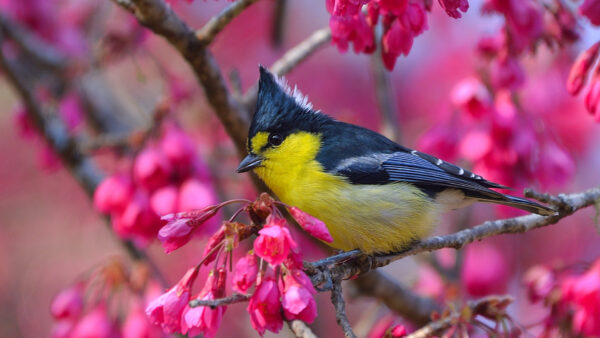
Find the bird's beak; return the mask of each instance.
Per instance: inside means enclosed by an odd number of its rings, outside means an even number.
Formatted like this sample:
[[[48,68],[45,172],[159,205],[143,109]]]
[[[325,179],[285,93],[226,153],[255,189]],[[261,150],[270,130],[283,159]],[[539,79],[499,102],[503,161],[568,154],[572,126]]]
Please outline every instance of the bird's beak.
[[[261,156],[250,153],[242,160],[237,169],[237,172],[240,173],[248,171],[252,169],[261,165],[264,158]]]

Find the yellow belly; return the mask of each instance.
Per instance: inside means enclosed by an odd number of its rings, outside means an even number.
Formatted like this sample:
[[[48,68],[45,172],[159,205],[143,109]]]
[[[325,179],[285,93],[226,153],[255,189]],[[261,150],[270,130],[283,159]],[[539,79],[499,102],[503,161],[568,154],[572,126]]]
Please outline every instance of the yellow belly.
[[[334,240],[330,245],[335,248],[346,250],[359,249],[366,253],[386,253],[399,251],[411,242],[428,234],[438,219],[438,207],[417,188],[405,183],[396,183],[384,185],[352,185],[342,178],[323,173],[318,163],[314,162],[290,176],[290,171],[285,172],[262,167],[254,170],[282,201],[290,205],[295,206],[325,222]]]

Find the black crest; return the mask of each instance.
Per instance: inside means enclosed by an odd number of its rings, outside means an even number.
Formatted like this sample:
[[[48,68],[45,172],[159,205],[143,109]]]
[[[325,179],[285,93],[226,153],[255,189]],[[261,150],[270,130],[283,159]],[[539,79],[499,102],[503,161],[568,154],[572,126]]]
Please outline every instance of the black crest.
[[[319,112],[313,110],[311,105],[307,100],[296,88],[290,89],[283,79],[278,78],[263,67],[259,65],[260,73],[259,88],[256,111],[251,124],[248,138],[252,138],[257,132],[262,131],[271,132],[276,131],[285,136],[297,130],[302,130],[310,132],[316,132],[322,124],[332,121],[331,118]]]

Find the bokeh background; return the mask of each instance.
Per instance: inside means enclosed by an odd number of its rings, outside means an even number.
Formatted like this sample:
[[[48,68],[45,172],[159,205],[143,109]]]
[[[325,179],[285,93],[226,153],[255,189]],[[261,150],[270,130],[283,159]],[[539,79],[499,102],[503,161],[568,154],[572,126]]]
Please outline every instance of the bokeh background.
[[[23,136],[16,113],[20,100],[6,80],[0,80],[0,235],[0,337],[43,337],[48,335],[53,324],[49,309],[53,296],[87,271],[111,258],[126,257],[103,217],[70,174],[48,154],[41,142]],[[400,57],[394,70],[389,73],[397,111],[398,128],[404,145],[448,156],[435,147],[428,148],[427,138],[434,129],[448,127],[455,112],[451,97],[453,89],[464,79],[476,75],[482,65],[475,50],[481,36],[495,32],[502,23],[501,17],[480,15],[481,1],[470,1],[471,7],[461,20],[450,19],[435,3],[428,21],[429,29],[416,39],[409,57]],[[166,42],[146,31],[143,44],[101,66],[102,77],[134,115],[127,117],[141,126],[152,122],[152,110],[164,97],[172,94],[174,83],[187,97],[173,108],[173,113],[194,142],[196,153],[208,166],[219,200],[255,195],[247,176],[234,173],[237,162],[234,147],[211,111],[187,64]],[[523,61],[527,71],[526,83],[519,92],[529,120],[539,133],[550,135],[561,151],[531,154],[548,165],[537,166],[536,175],[518,180],[517,193],[525,186],[549,192],[576,192],[598,185],[600,169],[600,125],[585,111],[582,97],[573,97],[564,89],[569,68],[576,54],[600,37],[598,30],[584,23],[581,40],[558,52],[543,47]],[[474,282],[489,286],[493,292],[507,292],[517,299],[509,310],[524,325],[534,324],[543,316],[545,309],[526,300],[522,283],[523,273],[531,266],[542,263],[584,267],[600,254],[600,240],[592,207],[552,226],[521,235],[502,236],[469,246],[464,268]],[[238,17],[219,35],[211,48],[224,74],[236,71],[245,90],[257,81],[259,64],[270,65],[286,51],[317,29],[328,25],[329,17],[323,0],[289,0],[287,5],[281,46],[274,46],[271,37],[274,0],[257,2]],[[293,70],[286,78],[309,97],[315,107],[339,119],[379,131],[383,129],[381,115],[378,110],[369,55],[339,52],[335,46],[327,45]],[[453,290],[427,265],[425,258],[404,259],[383,269],[428,296],[443,297],[453,293],[460,298],[471,297],[463,282]],[[203,249],[204,239],[198,238],[176,252],[166,256],[157,241],[147,248],[171,284],[176,282],[187,268],[197,261]],[[366,334],[378,319],[389,314],[382,305],[373,300],[353,296],[348,292],[348,312],[357,332]],[[509,211],[478,204],[467,211],[449,213],[436,233],[448,233],[459,226],[479,224],[487,219],[515,215]],[[225,1],[174,1],[173,7],[192,26],[199,27],[229,3]],[[244,311],[245,305],[230,306],[219,333],[222,337],[237,334],[255,336]],[[100,13],[99,30],[117,29],[131,17],[109,1],[90,1]],[[319,317],[312,327],[316,333],[326,336],[343,336],[336,324],[328,295],[319,295]],[[87,8],[84,2],[52,1],[50,12],[63,20]],[[101,151],[95,154],[108,173],[127,165],[115,162],[109,151]],[[307,242],[307,259],[323,258],[328,252]],[[85,47],[95,51],[103,47],[102,38],[87,35]],[[467,166],[474,164],[459,150],[449,159]],[[455,253],[450,250],[439,253],[440,260],[452,260]],[[8,11],[12,3],[8,0],[0,3],[0,11]],[[461,140],[458,127],[455,134],[444,134],[450,139]],[[518,169],[509,175],[522,175]]]

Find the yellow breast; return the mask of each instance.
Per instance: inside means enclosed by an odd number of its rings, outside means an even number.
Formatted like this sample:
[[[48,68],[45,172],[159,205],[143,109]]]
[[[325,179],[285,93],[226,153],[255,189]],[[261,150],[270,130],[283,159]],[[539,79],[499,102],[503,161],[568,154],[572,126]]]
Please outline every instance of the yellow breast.
[[[256,168],[255,172],[284,203],[295,206],[324,221],[335,241],[330,246],[344,250],[360,249],[366,253],[382,253],[398,251],[411,242],[424,236],[428,233],[438,217],[436,205],[417,188],[405,183],[395,183],[383,185],[354,185],[341,178],[324,172],[321,166],[315,159],[320,143],[319,136],[301,132],[288,136],[280,147],[268,150],[264,154],[263,166]]]

